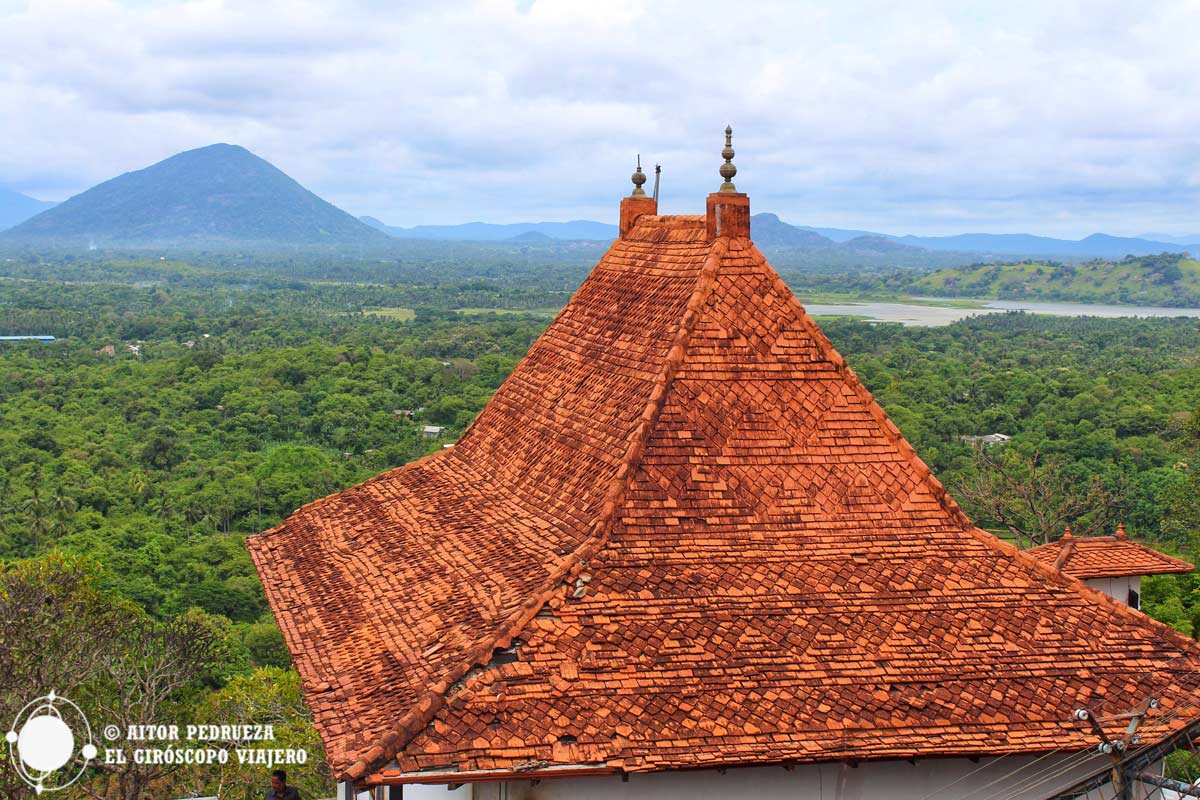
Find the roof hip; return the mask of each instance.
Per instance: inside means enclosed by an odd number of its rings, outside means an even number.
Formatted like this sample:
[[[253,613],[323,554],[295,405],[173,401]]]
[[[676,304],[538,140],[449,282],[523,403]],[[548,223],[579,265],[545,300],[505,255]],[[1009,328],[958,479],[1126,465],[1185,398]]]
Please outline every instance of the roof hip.
[[[714,240],[659,373],[656,377],[648,400],[630,438],[620,466],[609,483],[598,515],[589,526],[588,535],[572,553],[563,559],[537,593],[530,597],[512,617],[500,627],[495,637],[473,651],[469,659],[459,663],[451,673],[432,687],[382,740],[362,753],[346,771],[346,777],[357,781],[399,751],[430,722],[447,702],[452,685],[463,678],[474,667],[484,665],[495,649],[508,647],[545,604],[557,585],[571,580],[581,574],[586,565],[605,545],[631,477],[635,474],[674,375],[683,360],[688,340],[712,289],[723,258],[728,250],[728,238],[722,237]]]

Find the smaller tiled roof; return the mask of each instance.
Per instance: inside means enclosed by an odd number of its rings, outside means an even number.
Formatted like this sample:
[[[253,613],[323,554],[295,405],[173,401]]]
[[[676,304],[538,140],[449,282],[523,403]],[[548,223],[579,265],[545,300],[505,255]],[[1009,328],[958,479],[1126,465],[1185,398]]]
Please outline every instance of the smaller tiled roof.
[[[1069,531],[1058,541],[1030,549],[1027,553],[1042,562],[1079,579],[1186,573],[1194,569],[1193,565],[1165,554],[1128,538],[1122,526],[1118,526],[1117,535],[1094,537],[1073,537]]]

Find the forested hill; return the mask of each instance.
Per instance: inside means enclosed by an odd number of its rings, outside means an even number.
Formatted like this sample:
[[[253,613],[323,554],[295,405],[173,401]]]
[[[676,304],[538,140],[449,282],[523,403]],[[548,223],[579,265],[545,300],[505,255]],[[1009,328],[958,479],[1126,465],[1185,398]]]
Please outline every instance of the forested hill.
[[[1188,307],[1200,307],[1200,263],[1177,254],[1165,253],[1156,256],[1128,257],[1118,261],[1095,260],[1076,265],[1068,265],[1055,262],[1026,262],[1011,264],[990,264],[940,270],[917,279],[910,286],[912,293],[942,296],[1005,299],[1046,300]]]
[[[41,245],[54,244],[103,247],[192,243],[208,246],[275,243],[289,245],[387,245],[388,237],[315,195],[268,162],[239,146],[217,144],[177,154],[149,167],[108,180],[0,234],[0,240]]]

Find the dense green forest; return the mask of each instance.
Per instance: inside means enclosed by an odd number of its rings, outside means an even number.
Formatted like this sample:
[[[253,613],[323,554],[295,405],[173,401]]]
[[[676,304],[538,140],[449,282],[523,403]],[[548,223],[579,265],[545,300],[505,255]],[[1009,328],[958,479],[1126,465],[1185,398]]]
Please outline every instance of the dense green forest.
[[[316,278],[315,263],[289,276],[282,262],[252,265],[114,260],[66,264],[40,259],[6,261],[0,281],[0,335],[49,334],[60,338],[52,343],[0,343],[0,557],[7,563],[1,597],[10,618],[26,605],[44,615],[45,658],[58,657],[52,642],[96,640],[76,693],[100,707],[141,713],[114,701],[111,674],[140,668],[123,654],[145,646],[188,669],[161,706],[180,719],[267,714],[295,741],[319,753],[286,653],[243,545],[246,536],[270,527],[299,505],[434,450],[458,436],[534,340],[581,274],[469,276],[466,268],[421,281]],[[1029,543],[1058,535],[1060,521],[1086,532],[1110,532],[1121,519],[1132,534],[1193,560],[1200,532],[1200,329],[1194,319],[1055,319],[1016,313],[980,317],[939,328],[908,328],[840,319],[823,324],[829,336],[924,458],[981,525]],[[1149,579],[1143,595],[1146,610],[1190,635],[1200,634],[1200,595],[1192,576]],[[999,469],[1019,483],[1051,482],[1064,500],[1037,522],[979,500]],[[171,775],[172,783],[208,793],[246,777],[226,770],[192,768]],[[97,797],[122,782],[155,787],[165,774],[93,775]],[[1012,435],[1007,444],[980,449],[964,438],[991,433]],[[310,792],[327,787],[320,763],[300,771]],[[184,640],[206,641],[208,656],[188,662]],[[95,634],[118,627],[141,632],[135,642]],[[0,665],[12,682],[29,675],[30,664]],[[5,627],[6,643],[31,634]],[[425,425],[446,429],[426,436]]]
[[[1184,307],[1200,307],[1200,263],[1170,252],[1155,256],[1127,257],[1119,261],[1093,260],[1078,264],[1051,262],[1025,262],[1009,264],[989,264],[941,270],[909,281],[906,289],[914,294],[997,299],[1048,300]]]

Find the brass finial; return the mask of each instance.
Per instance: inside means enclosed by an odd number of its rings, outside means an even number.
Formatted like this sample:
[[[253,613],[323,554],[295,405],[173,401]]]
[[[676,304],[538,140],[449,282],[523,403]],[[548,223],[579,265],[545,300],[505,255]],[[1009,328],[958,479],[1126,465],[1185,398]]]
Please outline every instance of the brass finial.
[[[635,187],[632,193],[631,197],[645,197],[646,195],[642,187],[648,178],[643,172],[640,163],[640,153],[637,157],[637,166],[636,170],[631,177],[631,179]]]
[[[721,166],[719,171],[724,181],[719,191],[723,193],[736,193],[736,188],[732,182],[733,177],[737,174],[737,168],[732,162],[735,152],[731,145],[732,127],[727,125],[725,132],[725,146],[722,152],[722,156],[726,161]]]

